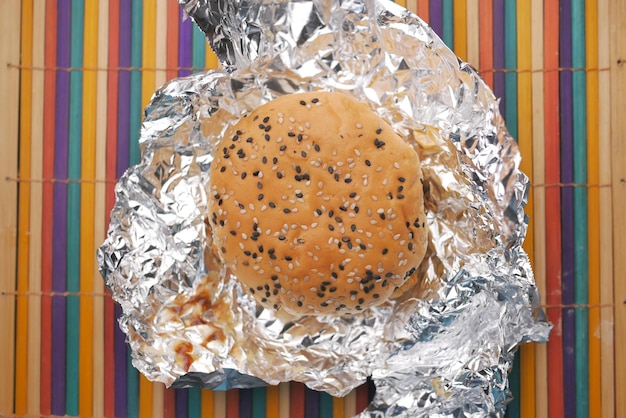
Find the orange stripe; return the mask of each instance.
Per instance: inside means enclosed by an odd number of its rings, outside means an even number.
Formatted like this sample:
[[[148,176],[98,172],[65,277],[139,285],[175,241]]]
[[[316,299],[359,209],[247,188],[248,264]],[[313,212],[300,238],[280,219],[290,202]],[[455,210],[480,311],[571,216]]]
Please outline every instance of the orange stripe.
[[[600,193],[598,188],[588,189],[588,272],[588,304],[600,304]],[[589,416],[602,416],[601,344],[600,337],[600,309],[590,309],[588,313],[589,339]],[[587,182],[600,182],[599,173],[599,123],[598,119],[599,107],[598,95],[599,83],[599,74],[595,72],[587,72],[587,95]],[[586,64],[588,68],[596,68],[598,64],[598,6],[596,0],[587,0],[585,4]]]
[[[429,23],[429,0],[418,0],[417,3],[417,10],[418,14],[422,20],[423,20],[427,23]]]
[[[545,144],[545,168],[546,183],[558,182],[560,178],[559,115],[559,72],[550,70],[558,69],[559,63],[558,59],[559,45],[559,2],[544,2],[544,68],[548,71],[544,74]],[[561,286],[560,195],[560,190],[556,188],[546,189],[546,247],[550,249],[551,253],[546,262],[546,302],[551,305],[557,305],[561,303]],[[564,416],[563,371],[561,318],[561,309],[547,309],[548,319],[554,324],[547,347],[548,355],[548,377],[550,381],[548,398],[549,402],[548,408],[550,418],[560,418]]]
[[[275,386],[268,386],[266,389],[266,417],[279,417],[279,388],[276,384]]]
[[[79,379],[79,415],[84,416],[91,415],[93,408],[93,328],[92,324],[93,310],[93,298],[82,298],[80,302],[79,315],[79,329],[80,341],[79,354],[80,358]],[[81,183],[80,204],[80,243],[81,247],[80,268],[80,291],[86,293],[93,293],[94,254],[95,250],[94,223],[95,183]],[[97,106],[97,73],[93,71],[84,71],[83,76],[82,118],[81,165],[81,179],[95,179],[95,131],[97,120],[96,110]],[[87,67],[94,67],[98,65],[98,49],[94,47],[98,42],[98,0],[85,1],[84,20],[84,39],[83,64]]]
[[[177,76],[178,58],[179,28],[179,7],[177,3],[173,1],[168,1],[167,20],[167,65],[168,69],[166,72],[166,79],[171,80]]]
[[[493,89],[494,85],[493,79],[494,77],[492,69],[494,64],[493,57],[493,5],[492,0],[479,0],[479,39],[480,43],[479,62],[479,69],[486,84]]]
[[[17,415],[25,415],[27,411],[28,387],[28,297],[18,295],[16,313],[15,370],[15,411]],[[28,292],[29,267],[30,223],[29,213],[31,188],[29,183],[24,183],[19,186],[18,209],[18,230],[17,253],[17,292]],[[31,173],[31,142],[32,79],[32,70],[22,70],[20,77],[20,113],[19,154],[20,174],[22,178],[30,179]],[[25,66],[32,66],[33,55],[33,6],[32,1],[26,1],[22,3],[21,28],[21,64]]]

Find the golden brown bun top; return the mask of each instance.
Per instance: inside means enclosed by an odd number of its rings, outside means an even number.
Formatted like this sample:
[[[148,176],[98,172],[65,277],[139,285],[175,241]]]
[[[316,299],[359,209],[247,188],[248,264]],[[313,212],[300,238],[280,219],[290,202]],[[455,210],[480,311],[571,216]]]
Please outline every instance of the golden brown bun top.
[[[413,147],[397,135],[392,128],[365,104],[341,93],[316,92],[283,96],[259,107],[232,127],[217,146],[210,172],[209,218],[216,252],[236,275],[246,290],[263,306],[296,314],[354,313],[382,303],[414,272],[424,256],[426,237],[422,182],[419,158]]]

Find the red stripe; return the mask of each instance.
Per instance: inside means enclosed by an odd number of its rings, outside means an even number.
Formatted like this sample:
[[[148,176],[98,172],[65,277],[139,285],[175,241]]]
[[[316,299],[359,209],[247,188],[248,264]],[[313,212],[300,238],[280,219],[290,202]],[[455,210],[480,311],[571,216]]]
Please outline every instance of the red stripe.
[[[559,2],[548,1],[544,3],[544,66],[546,70],[544,77],[545,137],[545,180],[547,184],[559,183],[560,179],[559,112],[559,74],[556,70],[559,65]],[[546,261],[546,301],[548,305],[558,305],[562,304],[561,293],[561,283],[562,279],[561,264],[561,215],[560,188],[546,188],[546,247],[551,252]],[[548,366],[548,378],[551,383],[548,388],[549,412],[550,418],[560,418],[564,416],[563,369],[561,315],[561,309],[547,309],[548,318],[555,326],[552,332],[547,346]]]
[[[356,388],[356,413],[360,413],[366,409],[369,403],[369,388],[367,383],[360,386]]]
[[[493,69],[494,65],[493,54],[493,5],[492,0],[480,0],[479,7],[479,41],[480,45],[479,60],[479,71],[486,84],[493,89]]]
[[[104,302],[104,356],[105,364],[104,385],[105,394],[104,411],[105,417],[115,417],[115,381],[114,332],[117,325],[115,320],[114,303],[111,298],[107,297]],[[108,71],[107,114],[106,170],[106,179],[115,179],[116,173],[117,140],[116,135],[117,130],[118,70]],[[109,40],[108,67],[116,69],[119,65],[119,0],[110,0],[109,9]],[[105,209],[107,225],[109,220],[108,216],[115,202],[114,184],[110,182],[106,186]]]
[[[305,414],[305,385],[301,383],[297,382],[290,382],[290,418],[304,418]]]
[[[52,301],[50,296],[41,296],[41,331],[40,396],[40,411],[42,415],[51,415],[52,351]],[[44,77],[44,105],[43,128],[43,164],[42,169],[44,178],[54,178],[54,150],[56,79],[56,73],[52,71],[46,71]],[[42,277],[42,291],[44,295],[52,290],[53,209],[53,183],[44,182],[42,186],[42,253],[41,257]],[[45,17],[45,67],[52,68],[56,66],[57,20],[57,0],[48,0],[46,4]]]
[[[239,389],[231,389],[226,392],[226,418],[239,418]]]
[[[174,418],[176,410],[175,397],[175,393],[176,393],[174,389],[164,389],[163,408],[163,418]]]
[[[167,27],[166,64],[167,66],[166,77],[168,81],[176,77],[178,73],[177,68],[178,67],[179,29],[180,22],[179,7],[176,1],[168,1],[167,20]]]

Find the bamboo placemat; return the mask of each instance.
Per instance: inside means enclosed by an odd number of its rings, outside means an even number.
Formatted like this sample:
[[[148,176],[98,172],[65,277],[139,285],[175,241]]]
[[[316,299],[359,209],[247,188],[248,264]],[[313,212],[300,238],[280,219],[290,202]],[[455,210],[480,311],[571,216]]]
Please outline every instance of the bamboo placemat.
[[[196,389],[172,390],[148,381],[131,366],[129,352],[115,320],[120,311],[107,295],[93,256],[105,235],[116,179],[139,159],[138,136],[143,110],[155,89],[167,80],[218,65],[200,32],[185,18],[174,0],[11,0],[0,3],[0,14],[5,32],[0,50],[0,85],[5,96],[0,106],[0,124],[3,128],[2,181],[2,250],[0,254],[0,337],[5,342],[0,353],[0,416],[112,416],[248,418],[279,417],[349,417],[366,407],[373,388],[364,385],[344,398],[334,398],[291,382],[272,387],[221,392]],[[626,415],[626,358],[623,348],[626,336],[626,283],[622,280],[626,250],[625,180],[626,153],[624,149],[626,78],[622,54],[626,41],[626,6],[618,0],[409,0],[397,2],[418,13],[460,57],[476,67],[499,98],[508,129],[520,146],[523,168],[532,183],[527,210],[530,221],[525,247],[531,259],[547,316],[555,326],[548,343],[522,345],[509,380],[514,397],[506,414],[511,417],[609,417]]]

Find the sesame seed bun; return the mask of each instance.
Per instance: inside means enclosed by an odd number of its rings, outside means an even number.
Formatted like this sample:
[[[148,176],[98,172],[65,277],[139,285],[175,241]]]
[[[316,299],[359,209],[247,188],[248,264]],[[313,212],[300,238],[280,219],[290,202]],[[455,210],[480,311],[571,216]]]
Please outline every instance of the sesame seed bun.
[[[317,92],[283,96],[257,108],[229,129],[217,146],[210,170],[209,217],[215,251],[241,282],[244,288],[264,307],[283,310],[295,315],[310,315],[355,313],[383,303],[413,274],[424,256],[427,236],[423,200],[422,175],[418,155],[411,145],[396,134],[391,127],[365,104],[341,93]]]

